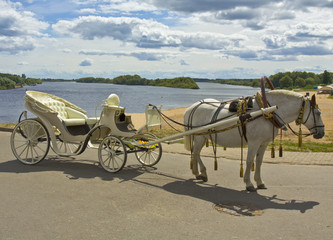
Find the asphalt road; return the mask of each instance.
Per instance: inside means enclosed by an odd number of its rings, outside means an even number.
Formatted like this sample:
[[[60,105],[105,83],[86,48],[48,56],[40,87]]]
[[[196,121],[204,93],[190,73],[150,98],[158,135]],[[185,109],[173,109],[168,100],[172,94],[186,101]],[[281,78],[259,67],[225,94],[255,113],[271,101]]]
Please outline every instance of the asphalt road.
[[[45,160],[34,166],[23,165],[12,155],[9,141],[10,133],[0,132],[0,239],[148,239],[312,239],[331,239],[333,235],[333,166],[294,165],[265,163],[263,167],[263,178],[268,189],[260,190],[256,193],[248,193],[239,175],[239,161],[221,160],[218,171],[213,171],[213,162],[211,158],[203,157],[208,170],[209,181],[205,183],[194,180],[189,167],[189,157],[185,155],[165,153],[156,168],[145,168],[140,166],[131,154],[126,167],[117,174],[106,173],[97,163],[97,151],[89,149],[75,159],[57,157],[51,151]],[[247,216],[252,209],[255,216]]]

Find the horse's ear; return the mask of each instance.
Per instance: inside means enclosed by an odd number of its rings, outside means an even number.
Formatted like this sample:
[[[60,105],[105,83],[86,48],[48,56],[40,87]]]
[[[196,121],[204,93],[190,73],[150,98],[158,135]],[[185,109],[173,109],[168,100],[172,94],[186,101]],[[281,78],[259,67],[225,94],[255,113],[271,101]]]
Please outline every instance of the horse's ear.
[[[316,94],[312,95],[311,100],[311,104],[312,106],[316,106],[316,95],[314,95]]]

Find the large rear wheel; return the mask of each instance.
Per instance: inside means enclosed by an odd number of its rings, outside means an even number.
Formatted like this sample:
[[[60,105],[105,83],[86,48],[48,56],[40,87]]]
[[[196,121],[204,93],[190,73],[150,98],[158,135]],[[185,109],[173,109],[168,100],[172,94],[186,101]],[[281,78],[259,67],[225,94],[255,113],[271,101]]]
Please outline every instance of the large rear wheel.
[[[14,129],[11,135],[11,148],[13,153],[18,160],[25,164],[31,165],[36,164],[44,159],[48,153],[50,145],[50,139],[47,131],[43,124],[36,120],[32,119],[26,119],[17,124]]]
[[[126,147],[122,140],[119,138],[115,136],[106,136],[100,144],[98,149],[98,153],[99,161],[101,165],[106,171],[110,172],[115,173],[119,171],[125,166],[127,159],[127,154]]]

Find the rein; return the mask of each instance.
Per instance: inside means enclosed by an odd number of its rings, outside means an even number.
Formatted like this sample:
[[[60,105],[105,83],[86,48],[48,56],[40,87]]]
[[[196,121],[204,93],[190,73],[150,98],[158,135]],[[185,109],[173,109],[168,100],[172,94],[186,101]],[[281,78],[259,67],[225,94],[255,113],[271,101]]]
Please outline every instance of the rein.
[[[261,77],[261,89],[263,104],[266,109],[268,106],[268,102],[266,97],[265,88],[265,81],[267,82],[270,88],[270,90],[274,90],[274,87],[270,80],[265,76]]]

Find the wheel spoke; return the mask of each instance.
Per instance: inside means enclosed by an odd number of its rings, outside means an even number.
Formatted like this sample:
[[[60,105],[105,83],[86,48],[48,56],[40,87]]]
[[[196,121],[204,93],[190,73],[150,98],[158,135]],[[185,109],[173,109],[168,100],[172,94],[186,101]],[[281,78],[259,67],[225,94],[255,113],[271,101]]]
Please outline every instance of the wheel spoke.
[[[31,161],[33,164],[34,160],[33,149],[32,145],[30,148],[31,152]]]
[[[31,139],[34,139],[35,135],[36,137],[39,132],[39,130],[43,127],[39,126],[37,127],[39,127],[35,132],[34,134],[33,132],[33,136],[32,134]],[[38,138],[37,137],[37,139],[38,139]]]
[[[28,145],[27,143],[24,149],[23,149],[19,155],[20,158],[21,156],[25,151],[28,147]]]
[[[22,147],[27,145],[27,141],[24,141],[24,143],[22,145],[16,146],[16,149],[18,149]]]
[[[30,147],[31,146],[27,145],[28,148],[26,152],[26,159],[25,157],[26,161],[28,159],[28,155]]]
[[[36,159],[40,158],[39,157],[39,155],[36,149],[34,147],[33,149],[36,155]],[[37,145],[36,147],[38,147]]]

